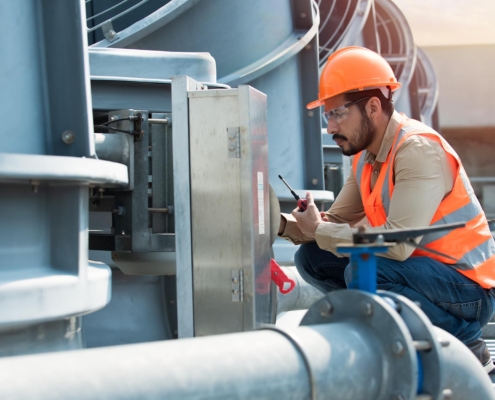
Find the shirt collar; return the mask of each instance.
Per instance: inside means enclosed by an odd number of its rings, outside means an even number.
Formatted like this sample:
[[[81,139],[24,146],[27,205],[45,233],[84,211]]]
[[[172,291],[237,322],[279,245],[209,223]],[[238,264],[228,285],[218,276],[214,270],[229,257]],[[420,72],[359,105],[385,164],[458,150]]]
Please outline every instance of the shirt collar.
[[[374,155],[369,152],[366,152],[364,160],[367,163],[373,164],[376,160],[381,163],[385,162],[387,158],[393,144],[397,130],[402,120],[402,115],[394,110],[394,111],[389,121],[377,156]]]

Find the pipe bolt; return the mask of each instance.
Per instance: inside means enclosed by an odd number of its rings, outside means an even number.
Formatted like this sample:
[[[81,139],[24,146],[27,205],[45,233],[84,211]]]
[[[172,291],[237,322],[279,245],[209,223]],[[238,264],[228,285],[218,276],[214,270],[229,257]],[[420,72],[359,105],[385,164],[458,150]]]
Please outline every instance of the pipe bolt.
[[[373,308],[372,304],[368,302],[364,302],[362,305],[362,313],[366,316],[371,316],[373,313]]]
[[[74,142],[76,137],[74,132],[69,130],[65,130],[62,134],[62,141],[66,144],[71,144]]]
[[[398,356],[402,356],[405,352],[405,348],[403,344],[399,341],[395,341],[392,347],[392,350],[394,354]]]
[[[320,315],[324,317],[327,317],[332,314],[333,310],[333,306],[332,305],[328,300],[324,300],[321,305],[320,308]]]

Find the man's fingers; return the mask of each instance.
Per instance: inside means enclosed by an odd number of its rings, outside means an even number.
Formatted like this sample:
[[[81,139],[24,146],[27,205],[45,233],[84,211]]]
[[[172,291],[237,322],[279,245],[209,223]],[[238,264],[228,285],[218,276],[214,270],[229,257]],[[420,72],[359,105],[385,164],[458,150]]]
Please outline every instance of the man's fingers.
[[[320,217],[321,217],[323,221],[327,222],[329,221],[327,216],[326,213],[327,212],[320,212]]]
[[[310,204],[314,204],[314,200],[312,195],[311,192],[307,192],[306,195],[306,199],[308,203],[308,207]]]

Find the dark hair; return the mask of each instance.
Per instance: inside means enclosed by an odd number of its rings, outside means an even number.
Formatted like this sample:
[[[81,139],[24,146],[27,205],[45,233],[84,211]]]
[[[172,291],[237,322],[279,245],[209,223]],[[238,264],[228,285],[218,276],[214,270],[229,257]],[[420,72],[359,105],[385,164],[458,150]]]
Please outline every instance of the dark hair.
[[[372,89],[368,90],[353,92],[348,92],[344,93],[344,97],[346,101],[354,101],[366,97],[377,97],[380,101],[383,112],[389,117],[393,114],[394,108],[393,101],[385,97],[380,89]],[[356,104],[363,115],[366,113],[365,108],[366,104],[365,100]]]

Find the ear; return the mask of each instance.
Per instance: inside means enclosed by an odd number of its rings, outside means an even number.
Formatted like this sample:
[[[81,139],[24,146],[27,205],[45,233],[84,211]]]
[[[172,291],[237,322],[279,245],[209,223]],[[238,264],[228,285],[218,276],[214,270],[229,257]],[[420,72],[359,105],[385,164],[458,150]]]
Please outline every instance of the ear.
[[[371,116],[375,116],[379,114],[381,111],[381,104],[380,100],[376,97],[372,97],[369,102],[368,105]]]

